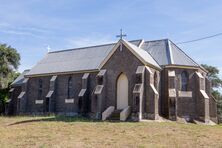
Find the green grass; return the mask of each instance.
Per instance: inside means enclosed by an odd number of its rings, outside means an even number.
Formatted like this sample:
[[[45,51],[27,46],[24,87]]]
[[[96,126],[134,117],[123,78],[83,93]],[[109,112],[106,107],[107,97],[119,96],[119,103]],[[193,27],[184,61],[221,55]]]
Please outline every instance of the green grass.
[[[41,148],[48,147],[222,147],[222,125],[209,126],[190,124],[183,124],[172,122],[164,122],[160,123],[156,122],[103,122],[79,117],[71,118],[73,117],[56,116],[40,117],[42,116],[34,117],[29,117],[26,116],[22,117],[0,117],[0,147],[43,147]]]

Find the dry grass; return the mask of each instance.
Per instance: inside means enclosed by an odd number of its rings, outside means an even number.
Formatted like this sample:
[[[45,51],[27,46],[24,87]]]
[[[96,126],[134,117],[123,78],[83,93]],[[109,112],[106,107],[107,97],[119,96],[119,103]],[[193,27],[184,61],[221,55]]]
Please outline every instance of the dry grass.
[[[140,123],[126,122],[119,123],[103,122],[90,121],[85,119],[77,118],[70,118],[49,116],[51,117],[0,117],[0,147],[50,147],[222,147],[222,126],[209,126],[190,124],[183,124],[167,122],[162,123],[152,122],[144,122]]]

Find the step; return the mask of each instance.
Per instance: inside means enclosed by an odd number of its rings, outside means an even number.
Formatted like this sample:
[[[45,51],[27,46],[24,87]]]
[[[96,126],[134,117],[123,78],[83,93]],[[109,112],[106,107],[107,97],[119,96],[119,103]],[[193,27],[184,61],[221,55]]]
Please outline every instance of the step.
[[[120,119],[120,114],[122,110],[114,110],[114,111],[108,119],[108,120],[115,121],[119,121]]]

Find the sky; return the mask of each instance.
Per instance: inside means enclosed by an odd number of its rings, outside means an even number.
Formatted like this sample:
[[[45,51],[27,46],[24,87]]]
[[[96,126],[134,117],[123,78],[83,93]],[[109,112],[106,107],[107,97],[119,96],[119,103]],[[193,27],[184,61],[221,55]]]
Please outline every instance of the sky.
[[[21,64],[18,70],[21,72],[25,69],[30,69],[42,58],[47,54],[48,50],[53,51],[114,42],[119,41],[116,37],[121,27],[127,35],[126,40],[142,39],[147,40],[152,40],[169,38],[175,43],[191,40],[215,34],[222,32],[222,0],[188,0],[184,1],[178,0],[18,0],[0,0],[0,43],[5,43],[17,49],[21,56]],[[222,79],[222,36],[191,43],[177,45],[182,49],[199,64],[207,64],[215,66],[221,70],[220,76]]]

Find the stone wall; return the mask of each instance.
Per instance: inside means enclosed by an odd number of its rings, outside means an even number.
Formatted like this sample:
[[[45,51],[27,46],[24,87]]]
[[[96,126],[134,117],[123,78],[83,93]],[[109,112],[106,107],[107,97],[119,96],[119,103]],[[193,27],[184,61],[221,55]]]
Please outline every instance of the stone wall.
[[[160,72],[154,69],[147,67],[145,73],[145,97],[143,106],[144,108],[144,118],[149,119],[157,119],[159,115],[160,105],[160,98],[159,100],[160,92]]]
[[[209,97],[209,107],[210,105],[209,111],[210,119],[216,123],[218,123],[218,119],[217,108],[217,101],[213,96],[211,93],[211,83],[209,79],[206,79],[205,83],[206,85],[206,92]]]
[[[211,108],[212,116],[215,115],[216,110],[214,101],[210,101],[210,105],[208,104],[209,100],[207,95],[205,95],[207,91],[210,91],[210,86],[209,88],[205,84],[205,80],[206,72],[203,71],[199,69],[189,68],[177,68],[173,67],[175,68],[165,68],[161,73],[161,85],[162,83],[161,90],[161,112],[160,110],[161,115],[162,115],[171,119],[172,114],[172,110],[173,111],[176,118],[194,119],[199,119],[204,120],[206,123],[209,109],[211,105]],[[186,91],[182,91],[181,88],[181,74],[184,70],[188,73],[189,77],[187,89]],[[169,75],[170,70],[171,71],[175,72],[175,76],[171,77]],[[173,102],[176,105],[172,105]],[[173,95],[173,99],[172,101],[172,97]]]
[[[105,89],[106,89],[105,107],[104,109],[110,106],[117,106],[116,88],[118,76],[122,73],[123,73],[127,76],[129,83],[128,82],[129,87],[128,92],[128,104],[133,108],[134,108],[133,103],[133,90],[136,83],[138,83],[136,79],[136,71],[138,67],[139,66],[143,66],[145,65],[123,45],[122,48],[122,52],[119,47],[108,61],[102,68],[107,70],[107,84]],[[149,74],[145,72],[145,84],[144,82],[145,88],[144,93],[142,97],[143,97],[142,113],[145,118],[147,117],[147,114],[154,114],[154,109],[150,110],[152,108],[158,108],[158,106],[152,106],[155,104],[150,101],[154,99],[152,96],[149,92],[151,88],[150,87],[150,81],[154,81],[153,79],[153,75],[156,71],[157,71],[158,87],[159,87],[160,80],[160,76],[158,71],[151,68],[150,68],[153,74],[152,74],[152,78],[150,80],[150,74]]]
[[[78,103],[78,95],[82,87],[82,77],[84,73],[79,73],[77,74],[70,74],[58,75],[56,80],[56,84],[54,92],[56,94],[55,97],[55,113],[62,114],[75,114],[79,112]],[[41,114],[46,112],[48,106],[46,106],[46,95],[48,94],[50,85],[50,80],[52,76],[43,76],[39,77],[34,77],[29,79],[29,83],[28,87],[29,87],[27,94],[28,94],[27,99],[28,104],[27,107],[27,112],[33,114]],[[91,100],[93,92],[95,85],[95,73],[90,73],[89,90],[90,95],[89,96],[89,100]],[[68,81],[69,77],[72,77],[72,85],[73,91],[71,91],[71,96],[72,97],[68,98]],[[39,99],[38,90],[39,85],[38,84],[40,79],[42,80],[43,88],[42,96]],[[41,100],[43,100],[42,102],[41,104]]]
[[[47,94],[49,90],[49,85],[51,77],[52,76],[49,76],[45,77],[38,77],[30,78],[28,84],[28,90],[26,91],[27,99],[27,110],[25,110],[29,113],[33,113],[33,114],[37,113],[41,113],[45,112],[46,107],[45,100],[46,99],[45,97]],[[40,78],[42,81],[42,94],[40,97],[38,93],[39,86],[39,82]],[[36,104],[36,100],[43,100],[43,103],[41,104]]]
[[[17,113],[18,103],[19,105],[18,100],[19,99],[17,99],[22,90],[21,86],[16,86],[11,88],[14,90],[11,92],[10,93],[10,99],[11,99],[8,110],[8,115],[16,115]]]
[[[168,118],[169,114],[168,98],[169,94],[168,89],[168,69],[163,69],[161,72],[160,83],[161,81],[160,90],[160,110],[159,112],[161,116]]]
[[[195,87],[195,80],[194,75],[196,70],[192,69],[175,69],[176,77],[176,82],[177,100],[177,116],[180,117],[189,117],[194,118],[195,116],[195,102],[194,93],[198,90]],[[181,92],[181,74],[184,70],[185,71],[187,72],[189,76],[188,85],[187,91],[183,92],[182,90]]]
[[[129,106],[132,106],[132,95],[134,86],[136,82],[136,76],[135,74],[138,66],[142,66],[143,64],[140,60],[135,57],[123,44],[122,51],[118,48],[108,61],[103,67],[102,69],[106,69],[107,71],[107,85],[106,92],[107,90],[106,97],[105,108],[109,107],[110,106],[115,106],[115,108],[117,104],[116,95],[116,88],[118,76],[122,73],[123,73],[127,76],[129,83],[128,82],[129,87],[128,92],[129,96],[128,101]]]

